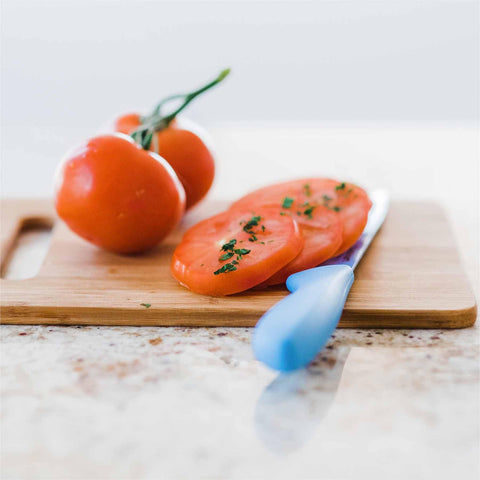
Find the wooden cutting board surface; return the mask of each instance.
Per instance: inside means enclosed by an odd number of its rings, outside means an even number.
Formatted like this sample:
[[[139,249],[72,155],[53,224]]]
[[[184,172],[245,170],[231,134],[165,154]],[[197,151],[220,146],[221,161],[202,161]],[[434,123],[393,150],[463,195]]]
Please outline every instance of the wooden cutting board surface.
[[[224,205],[216,203],[206,204],[188,215],[181,226],[156,250],[142,256],[120,256],[100,250],[72,234],[63,223],[55,220],[51,202],[44,200],[9,199],[2,201],[1,235],[2,263],[4,268],[21,227],[31,224],[54,224],[50,247],[40,272],[36,277],[24,280],[1,280],[1,314],[3,323],[26,324],[152,325],[173,326],[253,326],[265,311],[287,294],[285,287],[274,287],[261,291],[251,291],[229,297],[219,298],[197,295],[177,284],[170,275],[169,264],[172,253],[184,230],[197,221],[221,210]],[[355,271],[355,279],[339,327],[370,328],[458,328],[471,326],[477,317],[475,300],[460,263],[451,231],[442,208],[434,203],[394,202],[384,225]],[[146,309],[142,304],[152,304]]]

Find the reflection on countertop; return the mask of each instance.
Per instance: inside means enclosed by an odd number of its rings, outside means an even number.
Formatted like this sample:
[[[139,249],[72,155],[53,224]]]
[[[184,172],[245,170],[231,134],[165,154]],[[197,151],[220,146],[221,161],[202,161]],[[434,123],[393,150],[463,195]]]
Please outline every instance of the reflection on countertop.
[[[254,360],[250,346],[251,328],[204,328],[1,326],[2,399],[2,469],[6,477],[21,478],[127,478],[252,478],[303,478],[408,479],[434,478],[477,479],[479,430],[478,349],[478,327],[458,331],[422,330],[337,330],[327,347],[307,370],[279,376]]]
[[[257,433],[267,447],[279,454],[286,454],[299,448],[308,441],[315,429],[327,414],[337,392],[344,365],[350,351],[350,347],[339,347],[335,349],[331,346],[307,368],[290,373],[280,374],[264,389],[258,401],[255,413],[255,424]]]

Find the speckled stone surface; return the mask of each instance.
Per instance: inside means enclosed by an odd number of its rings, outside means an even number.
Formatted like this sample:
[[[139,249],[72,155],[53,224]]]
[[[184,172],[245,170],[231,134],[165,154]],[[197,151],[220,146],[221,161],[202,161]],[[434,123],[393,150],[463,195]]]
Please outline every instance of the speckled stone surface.
[[[0,327],[1,405],[1,479],[234,479],[279,479],[478,480],[479,476],[479,326],[458,331],[420,330],[338,330],[324,351],[308,369],[288,375],[278,375],[254,360],[250,346],[251,329],[185,329],[181,328],[6,326]],[[220,158],[219,179],[213,193],[220,197],[239,195],[246,185],[256,186],[298,174],[299,170],[352,178],[368,188],[387,187],[396,198],[435,198],[446,206],[453,225],[463,261],[478,294],[478,209],[471,208],[478,203],[478,131],[451,129],[291,129],[218,129],[214,132]],[[16,272],[33,263],[33,258],[14,263]],[[243,170],[229,168],[242,162]]]
[[[478,330],[440,331],[340,330],[308,370],[280,376],[254,361],[250,347],[251,329],[187,329],[179,328],[2,326],[2,478],[123,478],[127,479],[212,478],[375,478],[404,479],[447,478],[478,479]]]

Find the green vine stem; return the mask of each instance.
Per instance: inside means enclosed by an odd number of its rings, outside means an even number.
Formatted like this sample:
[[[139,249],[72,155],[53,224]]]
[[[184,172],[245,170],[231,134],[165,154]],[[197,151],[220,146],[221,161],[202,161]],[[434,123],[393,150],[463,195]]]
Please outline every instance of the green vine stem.
[[[197,97],[221,82],[229,75],[230,68],[224,70],[212,81],[200,88],[187,94],[180,94],[167,97],[158,103],[151,115],[142,118],[142,125],[131,133],[130,136],[145,149],[149,149],[155,132],[162,130],[168,127],[178,114],[182,111]],[[183,100],[180,106],[171,113],[162,117],[161,110],[166,104],[175,100]]]
[[[184,94],[176,94],[178,95],[173,95],[165,98],[158,103],[155,108],[150,115],[144,118],[146,119],[160,115],[161,110],[163,106],[173,101],[182,99],[186,97],[186,95]]]

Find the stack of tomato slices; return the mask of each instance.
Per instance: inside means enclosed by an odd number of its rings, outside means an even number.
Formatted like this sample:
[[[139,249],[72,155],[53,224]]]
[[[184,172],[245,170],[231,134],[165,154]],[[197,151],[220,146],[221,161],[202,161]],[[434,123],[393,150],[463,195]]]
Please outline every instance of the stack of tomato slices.
[[[230,295],[258,286],[268,286],[282,283],[293,273],[317,266],[329,259],[346,251],[358,240],[366,224],[371,202],[363,189],[353,184],[324,178],[309,178],[271,185],[257,190],[239,199],[226,211],[200,222],[187,231],[174,253],[171,266],[173,275],[181,284],[197,293],[216,296]]]

